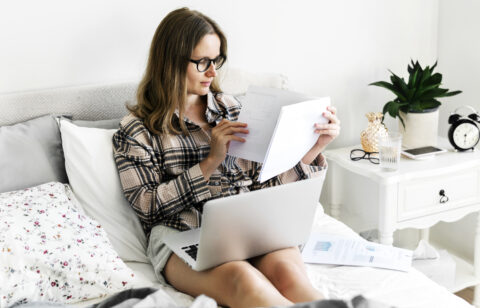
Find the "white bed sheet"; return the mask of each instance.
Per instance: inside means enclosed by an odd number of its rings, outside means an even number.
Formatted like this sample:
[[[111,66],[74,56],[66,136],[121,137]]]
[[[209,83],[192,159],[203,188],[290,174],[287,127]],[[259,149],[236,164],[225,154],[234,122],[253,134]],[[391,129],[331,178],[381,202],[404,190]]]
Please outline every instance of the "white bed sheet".
[[[472,308],[473,306],[451,293],[445,288],[437,284],[418,271],[412,268],[408,273],[390,270],[366,267],[319,265],[307,264],[308,274],[312,282],[327,298],[336,299],[349,299],[356,295],[361,294],[367,298],[399,308]],[[192,303],[193,298],[172,288],[161,285],[156,279],[151,264],[131,262],[125,263],[136,272],[136,281],[134,287],[148,287],[162,288],[180,306],[188,306]],[[323,213],[321,206],[318,208],[314,228],[325,233],[358,237],[354,231],[344,224]],[[100,298],[78,303],[74,306],[85,306],[104,300]]]

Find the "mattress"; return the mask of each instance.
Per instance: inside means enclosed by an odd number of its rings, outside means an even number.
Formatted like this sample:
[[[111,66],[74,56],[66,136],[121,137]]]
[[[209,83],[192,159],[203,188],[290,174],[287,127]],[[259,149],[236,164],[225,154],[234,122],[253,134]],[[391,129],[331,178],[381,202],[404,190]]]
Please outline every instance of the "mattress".
[[[473,306],[450,292],[445,288],[435,283],[413,267],[409,272],[403,272],[378,268],[307,264],[308,275],[313,284],[317,288],[329,299],[349,299],[359,294],[374,301],[400,308],[424,308],[428,307],[437,308],[453,308],[472,308]],[[156,279],[151,264],[132,262],[125,263],[135,272],[136,279],[134,287],[152,287],[164,289],[166,295],[180,306],[189,306],[195,298],[177,291],[170,286],[163,286]],[[313,229],[328,234],[354,237],[360,237],[354,231],[344,224],[323,213],[320,205],[317,211]],[[79,303],[73,306],[86,306],[102,301],[103,297]]]

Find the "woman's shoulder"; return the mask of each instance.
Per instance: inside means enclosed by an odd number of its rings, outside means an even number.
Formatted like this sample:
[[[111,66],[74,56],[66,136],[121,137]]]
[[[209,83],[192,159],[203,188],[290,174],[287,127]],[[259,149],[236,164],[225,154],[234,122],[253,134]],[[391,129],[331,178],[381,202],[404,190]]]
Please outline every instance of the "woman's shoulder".
[[[120,122],[120,126],[119,130],[114,134],[119,135],[128,136],[134,139],[140,140],[145,138],[150,139],[150,132],[144,124],[144,120],[130,113],[123,117]]]

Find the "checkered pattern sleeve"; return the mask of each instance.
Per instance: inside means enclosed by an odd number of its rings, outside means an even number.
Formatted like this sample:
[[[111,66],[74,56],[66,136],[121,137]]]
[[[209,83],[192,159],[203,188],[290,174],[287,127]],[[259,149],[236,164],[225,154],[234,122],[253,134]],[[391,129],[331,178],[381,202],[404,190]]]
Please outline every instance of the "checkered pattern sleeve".
[[[175,177],[162,174],[162,169],[166,162],[157,153],[162,150],[152,144],[152,136],[139,120],[132,120],[123,122],[120,129],[113,135],[114,156],[123,190],[125,196],[139,217],[147,233],[155,225],[159,223],[181,230],[185,230],[195,226],[195,221],[199,221],[200,217],[194,217],[191,223],[182,218],[185,212],[200,214],[193,207],[210,198],[210,192],[198,163],[183,172]]]
[[[323,155],[319,154],[310,165],[305,164],[300,161],[292,168],[262,183],[259,183],[258,179],[261,169],[261,165],[259,164],[254,168],[251,169],[253,173],[251,175],[254,180],[252,186],[249,188],[252,190],[256,190],[264,188],[283,184],[311,178],[321,176],[325,176],[327,169],[327,164],[325,159]]]

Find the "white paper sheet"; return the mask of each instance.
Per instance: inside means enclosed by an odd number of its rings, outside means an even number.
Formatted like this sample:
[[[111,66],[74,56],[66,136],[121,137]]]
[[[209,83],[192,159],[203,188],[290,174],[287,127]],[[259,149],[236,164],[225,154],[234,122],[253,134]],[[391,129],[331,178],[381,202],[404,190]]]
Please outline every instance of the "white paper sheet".
[[[312,99],[302,94],[285,90],[257,87],[249,87],[238,120],[248,124],[249,134],[238,134],[246,139],[245,143],[232,141],[228,150],[229,155],[263,163],[259,181],[263,182],[291,168],[300,161],[300,160],[313,145],[319,136],[314,133],[314,124],[328,122],[322,115],[330,103],[330,98]]]
[[[374,243],[361,239],[349,238],[313,232],[303,249],[302,254],[304,262],[311,263],[345,265],[378,267],[403,271],[407,271],[411,268],[413,252],[410,250]]]
[[[264,162],[268,147],[275,128],[280,111],[282,106],[300,102],[308,99],[305,95],[298,93],[279,89],[250,86],[242,103],[242,108],[238,120],[240,122],[248,123],[249,135],[237,134],[240,136],[247,138],[247,142],[243,143],[232,141],[228,152],[230,155],[262,163]]]
[[[314,123],[328,123],[328,120],[322,116],[330,102],[330,98],[320,98],[322,99],[311,100],[287,106],[282,107],[265,159],[260,174],[259,181],[263,182],[295,166],[312,147],[318,139],[319,135],[315,133]]]

